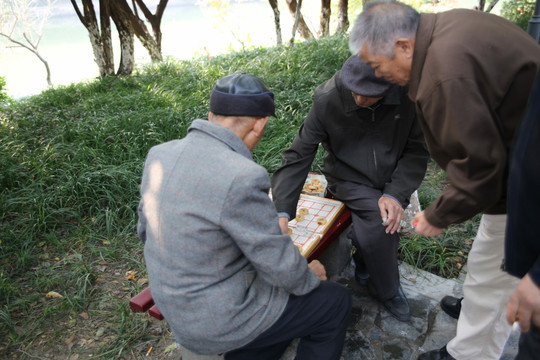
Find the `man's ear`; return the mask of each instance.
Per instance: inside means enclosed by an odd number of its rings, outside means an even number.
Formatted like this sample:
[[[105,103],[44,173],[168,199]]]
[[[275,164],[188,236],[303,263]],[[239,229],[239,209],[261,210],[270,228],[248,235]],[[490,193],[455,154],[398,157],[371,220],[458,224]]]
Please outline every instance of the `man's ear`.
[[[261,117],[256,119],[253,127],[253,130],[258,138],[260,138],[263,136],[265,129],[266,124],[269,118],[268,116],[264,117]]]
[[[407,58],[412,58],[412,57],[414,50],[414,40],[409,38],[400,38],[396,40],[395,49],[395,54],[397,55],[398,53],[406,57]]]

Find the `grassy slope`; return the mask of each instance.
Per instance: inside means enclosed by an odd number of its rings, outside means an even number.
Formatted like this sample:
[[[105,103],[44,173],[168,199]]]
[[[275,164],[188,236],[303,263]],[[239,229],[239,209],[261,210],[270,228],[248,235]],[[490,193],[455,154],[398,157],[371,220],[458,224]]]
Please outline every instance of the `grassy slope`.
[[[251,50],[218,57],[166,63],[144,69],[129,78],[110,78],[46,91],[37,96],[0,108],[0,254],[0,337],[7,340],[0,343],[0,353],[16,355],[37,354],[46,357],[60,351],[103,358],[138,357],[152,343],[161,337],[161,332],[144,317],[132,316],[127,305],[128,299],[146,286],[141,244],[136,236],[136,209],[139,197],[138,189],[144,158],[150,146],[184,136],[192,119],[206,117],[209,91],[216,80],[232,72],[243,71],[262,77],[276,94],[277,117],[269,122],[265,136],[253,156],[272,173],[279,166],[282,152],[290,143],[309,108],[313,89],[340,68],[349,55],[346,38],[334,37],[317,41],[302,42],[292,47]],[[458,253],[473,236],[473,225],[449,230],[441,241],[419,237],[404,238],[400,256],[412,263],[447,276],[456,276],[456,270],[467,256]],[[434,166],[421,189],[421,200],[425,205],[438,194],[445,175]],[[44,296],[50,291],[58,292],[63,298],[49,299]],[[313,169],[320,167],[322,157],[320,152]]]

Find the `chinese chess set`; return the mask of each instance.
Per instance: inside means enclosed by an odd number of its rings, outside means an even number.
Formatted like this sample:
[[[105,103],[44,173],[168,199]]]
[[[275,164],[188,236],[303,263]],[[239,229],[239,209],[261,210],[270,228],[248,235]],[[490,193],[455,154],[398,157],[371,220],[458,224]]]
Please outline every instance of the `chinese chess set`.
[[[319,243],[335,220],[341,213],[344,209],[344,204],[339,201],[311,195],[301,194],[298,202],[296,215],[289,223],[289,234],[294,243],[298,248],[303,256],[307,258]]]

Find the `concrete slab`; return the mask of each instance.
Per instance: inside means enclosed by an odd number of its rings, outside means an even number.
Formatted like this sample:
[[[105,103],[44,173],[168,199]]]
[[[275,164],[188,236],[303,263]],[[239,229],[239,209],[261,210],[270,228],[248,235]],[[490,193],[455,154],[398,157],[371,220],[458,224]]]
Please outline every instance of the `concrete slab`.
[[[372,298],[366,288],[358,286],[354,280],[354,264],[350,261],[340,276],[333,279],[350,287],[353,298],[353,310],[341,360],[416,360],[419,354],[431,350],[440,348],[453,338],[455,334],[457,321],[449,316],[441,310],[439,302],[445,295],[462,296],[461,289],[463,279],[446,279],[421,270],[416,269],[407,264],[400,264],[400,270],[402,285],[411,305],[412,320],[407,323],[400,322],[388,313],[380,303]],[[509,360],[516,357],[520,332],[516,329],[511,335],[507,343],[501,360]],[[294,341],[280,360],[294,360],[296,348],[298,341]]]

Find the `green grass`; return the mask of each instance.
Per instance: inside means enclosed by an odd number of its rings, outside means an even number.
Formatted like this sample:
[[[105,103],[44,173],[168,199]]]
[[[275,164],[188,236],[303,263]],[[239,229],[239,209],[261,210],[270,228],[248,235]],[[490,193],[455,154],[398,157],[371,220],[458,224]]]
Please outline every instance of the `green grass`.
[[[0,288],[0,339],[0,352],[10,358],[50,357],[56,352],[76,354],[81,358],[143,358],[149,346],[163,340],[164,336],[145,315],[138,316],[129,312],[128,300],[146,286],[146,272],[143,260],[142,245],[136,235],[138,189],[144,160],[150,146],[185,136],[187,128],[193,119],[207,117],[209,92],[216,80],[232,72],[243,71],[262,77],[274,92],[277,104],[276,117],[270,120],[265,136],[254,153],[255,160],[273,173],[280,165],[282,151],[289,146],[311,105],[313,90],[340,68],[349,55],[347,40],[339,36],[277,48],[257,48],[216,57],[164,63],[140,69],[130,78],[113,77],[48,90],[39,95],[19,101],[0,103]],[[467,231],[451,227],[439,240],[417,237],[405,238],[400,251],[403,260],[445,276],[455,276],[456,272],[450,269],[456,258],[466,259],[466,244],[473,236],[474,222]],[[424,206],[435,198],[444,182],[444,174],[434,166],[419,192]],[[315,171],[321,170],[323,154],[320,150],[313,167]],[[57,299],[45,298],[50,290],[63,296]],[[463,240],[464,250],[457,250]]]

